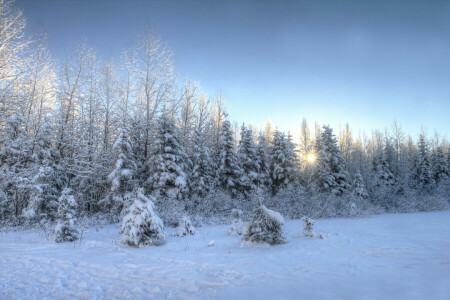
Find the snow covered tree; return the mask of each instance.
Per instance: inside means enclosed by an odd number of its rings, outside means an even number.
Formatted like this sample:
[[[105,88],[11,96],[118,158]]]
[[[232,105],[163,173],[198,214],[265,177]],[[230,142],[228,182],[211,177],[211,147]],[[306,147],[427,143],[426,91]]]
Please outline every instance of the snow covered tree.
[[[188,172],[189,160],[184,148],[179,142],[176,136],[174,122],[164,115],[162,115],[158,123],[157,136],[155,142],[155,149],[150,159],[150,168],[151,174],[147,181],[148,187],[155,197],[159,197],[178,200],[183,200],[186,196],[189,190]]]
[[[136,165],[133,159],[132,145],[128,137],[128,129],[122,128],[117,139],[113,145],[113,150],[117,153],[117,157],[114,170],[108,175],[108,179],[111,184],[110,192],[103,202],[105,203],[109,212],[113,214],[114,217],[119,217],[123,209],[130,206],[131,197],[130,193],[134,190],[136,184],[134,178],[136,170]]]
[[[243,213],[242,210],[237,209],[233,209],[231,214],[233,219],[232,223],[230,227],[227,231],[227,234],[230,235],[242,235],[243,231],[243,227],[242,218]]]
[[[210,151],[209,147],[205,145],[205,140],[200,133],[197,132],[197,136],[194,144],[192,161],[193,165],[191,177],[191,191],[195,194],[199,196],[206,196],[210,192],[214,185],[214,177],[213,162],[210,155]]]
[[[438,146],[433,153],[432,160],[432,171],[435,182],[438,183],[442,180],[450,177],[450,169],[448,163],[444,154],[441,147]]]
[[[30,165],[32,163],[31,158],[30,140],[23,126],[23,118],[13,115],[8,120],[4,129],[5,134],[1,142],[0,157],[0,187],[6,195],[8,200],[4,205],[4,209],[9,211],[16,217],[21,216],[22,211],[27,205],[29,195],[32,185],[31,181],[33,174]]]
[[[139,188],[134,194],[134,201],[131,206],[127,210],[127,214],[123,217],[122,226],[123,238],[122,242],[131,246],[139,247],[141,245],[161,245],[165,243],[165,235],[163,222],[161,220],[154,211],[154,205],[152,200],[145,196],[142,188]]]
[[[357,173],[353,182],[353,193],[358,197],[365,199],[367,199],[369,196],[361,174],[359,173]]]
[[[322,239],[323,237],[322,235],[318,234],[315,233],[313,227],[315,223],[315,220],[311,218],[304,216],[303,218],[302,216],[303,226],[304,226],[303,233],[302,235],[308,237],[314,238],[318,238]]]
[[[345,162],[337,145],[337,142],[332,130],[329,126],[324,126],[320,136],[316,141],[317,165],[313,175],[313,180],[320,190],[326,192],[330,192],[336,195],[341,195],[346,192],[351,190],[351,186],[349,176],[345,169]]]
[[[287,139],[284,133],[277,130],[275,130],[273,138],[272,145],[270,151],[270,159],[271,163],[270,168],[270,172],[272,184],[272,192],[275,194],[279,189],[287,187],[295,182],[297,178],[298,172],[291,142]]]
[[[58,200],[58,209],[57,224],[55,227],[55,234],[56,238],[55,240],[57,243],[77,240],[79,238],[78,231],[74,228],[75,212],[76,207],[77,209],[77,204],[70,188],[65,188],[62,193]]]
[[[257,187],[266,189],[269,188],[271,184],[270,177],[270,160],[269,156],[267,152],[267,143],[261,131],[258,137],[258,143],[256,146],[257,163],[258,169],[258,180]]]
[[[237,155],[234,148],[234,135],[229,121],[225,120],[222,124],[222,128],[221,132],[219,150],[219,163],[217,173],[217,177],[219,185],[225,190],[231,193],[234,198],[238,195],[241,187],[241,182],[242,172],[239,163]]]
[[[252,191],[254,191],[257,189],[259,181],[259,173],[258,158],[254,141],[253,133],[251,129],[249,129],[243,124],[241,128],[241,138],[239,142],[238,155],[242,172],[242,178],[241,180],[243,193],[247,195]]]
[[[47,218],[54,219],[59,206],[58,199],[63,188],[66,184],[67,178],[61,165],[61,158],[53,143],[54,135],[50,123],[44,123],[35,140],[35,151],[33,157],[36,170],[32,180],[32,190],[27,208],[24,214],[27,218],[40,220],[42,218]]]
[[[389,165],[387,161],[383,151],[375,156],[372,164],[373,184],[377,188],[384,187],[394,186],[396,182],[394,176],[390,170]]]
[[[244,231],[244,235],[243,240],[252,242],[267,243],[272,245],[285,243],[286,241],[283,235],[283,231],[281,227],[284,223],[284,219],[279,213],[266,208],[261,202],[260,198],[257,205],[254,211],[252,220],[246,227]]]
[[[195,228],[194,228],[190,219],[189,217],[183,216],[179,221],[177,228],[177,232],[176,235],[178,236],[195,235],[196,233]]]
[[[419,155],[418,160],[416,164],[416,172],[417,183],[419,184],[419,188],[423,191],[430,192],[434,186],[435,182],[431,171],[431,167],[428,150],[428,146],[424,135],[420,134],[418,143]]]

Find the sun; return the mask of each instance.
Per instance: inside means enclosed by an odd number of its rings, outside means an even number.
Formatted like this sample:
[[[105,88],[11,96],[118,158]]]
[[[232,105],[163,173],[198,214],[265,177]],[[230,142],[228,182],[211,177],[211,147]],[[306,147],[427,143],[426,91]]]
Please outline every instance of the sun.
[[[317,158],[316,157],[315,153],[308,153],[306,157],[306,159],[309,164],[313,164],[315,163]]]

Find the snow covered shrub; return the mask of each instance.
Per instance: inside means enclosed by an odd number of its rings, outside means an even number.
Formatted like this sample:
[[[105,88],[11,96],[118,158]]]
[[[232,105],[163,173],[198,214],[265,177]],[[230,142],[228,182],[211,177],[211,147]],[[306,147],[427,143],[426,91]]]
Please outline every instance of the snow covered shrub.
[[[192,224],[191,219],[185,216],[179,220],[178,228],[177,226],[177,231],[176,235],[178,236],[195,235],[196,233],[195,229]]]
[[[268,209],[259,201],[258,205],[254,211],[254,215],[251,223],[247,225],[244,231],[244,235],[243,240],[253,242],[264,242],[272,245],[277,244],[282,244],[286,242],[285,238],[283,236],[283,232],[281,227],[284,223],[284,218],[277,212]]]
[[[304,216],[303,218],[302,216],[303,226],[304,226],[303,233],[302,235],[308,237],[314,238],[318,238],[322,239],[323,237],[322,235],[314,233],[313,226],[315,222],[315,220],[310,218],[306,216]]]
[[[136,197],[132,205],[128,208],[127,213],[124,217],[122,223],[123,240],[122,242],[131,246],[139,247],[141,245],[160,245],[164,244],[165,237],[163,221],[155,214],[153,201],[145,196],[142,188],[139,188],[136,193]]]
[[[231,226],[227,231],[227,234],[230,235],[242,235],[243,231],[243,224],[241,219],[242,219],[243,214],[242,210],[237,209],[233,209],[231,214],[233,219]]]
[[[57,213],[58,217],[57,224],[54,231],[56,237],[55,241],[59,243],[60,242],[73,241],[78,239],[78,231],[73,227],[75,218],[75,211],[77,204],[70,188],[65,188],[62,193],[58,200],[59,204]]]

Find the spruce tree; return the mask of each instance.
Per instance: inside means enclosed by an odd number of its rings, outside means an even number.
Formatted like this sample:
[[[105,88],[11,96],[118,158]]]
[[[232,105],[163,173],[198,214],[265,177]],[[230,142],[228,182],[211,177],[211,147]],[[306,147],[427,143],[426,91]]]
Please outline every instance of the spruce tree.
[[[76,207],[77,209],[77,204],[70,188],[65,188],[62,193],[58,200],[57,223],[55,230],[56,242],[60,242],[73,241],[79,239],[79,232],[74,228],[75,212]]]
[[[16,217],[22,214],[22,209],[28,206],[28,201],[32,185],[33,169],[30,165],[32,164],[30,144],[30,139],[23,126],[24,123],[23,118],[13,115],[7,121],[4,131],[4,136],[1,142],[0,157],[0,187],[6,196],[7,201],[4,201],[2,210],[7,211],[12,215]]]
[[[435,150],[434,149],[432,160],[432,171],[433,177],[437,185],[440,181],[450,178],[450,169],[448,163],[444,154],[441,147],[437,146]]]
[[[256,147],[257,162],[258,170],[258,187],[263,189],[267,189],[271,186],[270,173],[270,160],[269,156],[267,152],[267,143],[261,131],[258,137],[258,143]]]
[[[150,159],[150,168],[151,174],[147,181],[148,187],[155,197],[161,197],[176,200],[182,200],[186,197],[189,190],[189,182],[188,178],[189,166],[189,159],[184,148],[180,143],[176,135],[175,126],[172,120],[168,117],[164,115],[159,119],[154,151]]]
[[[420,134],[419,138],[418,147],[419,153],[418,160],[416,164],[416,177],[418,182],[419,188],[423,191],[430,192],[434,186],[435,182],[431,171],[431,167],[428,150],[428,146],[424,135]]]
[[[240,164],[242,170],[241,185],[243,193],[248,196],[250,192],[255,191],[258,186],[259,173],[258,158],[254,142],[252,130],[247,128],[243,123],[241,130],[241,138],[239,142],[238,153]]]
[[[243,231],[243,227],[242,218],[243,214],[242,210],[238,209],[233,209],[231,215],[233,219],[230,227],[227,231],[226,233],[229,235],[242,235]]]
[[[108,175],[108,179],[111,184],[111,188],[109,193],[104,202],[107,207],[107,211],[109,211],[115,219],[118,219],[124,208],[131,206],[131,197],[130,193],[134,190],[136,184],[134,177],[137,169],[133,157],[132,145],[128,136],[128,130],[121,127],[119,135],[113,145],[113,149],[117,156],[113,171]]]
[[[353,193],[358,197],[365,199],[367,199],[369,196],[361,174],[359,173],[357,173],[353,182]]]
[[[222,124],[221,135],[220,133],[219,156],[219,163],[217,173],[218,184],[226,191],[230,192],[233,197],[236,197],[239,193],[241,189],[241,182],[242,172],[239,163],[237,155],[234,148],[234,134],[231,128],[231,123],[226,119]]]
[[[283,235],[283,231],[281,227],[284,223],[284,219],[279,213],[266,208],[262,203],[259,198],[257,205],[253,213],[253,217],[250,223],[246,227],[244,231],[244,235],[243,240],[252,242],[263,243],[267,243],[272,245],[285,243],[286,241]]]
[[[345,162],[337,145],[337,141],[330,127],[328,126],[324,126],[320,136],[316,141],[317,165],[313,175],[313,179],[315,183],[319,188],[321,190],[325,192],[330,192],[336,195],[342,195],[343,193],[351,190],[351,186],[349,176],[345,169]]]
[[[280,189],[285,188],[291,185],[296,181],[298,172],[292,147],[292,145],[286,137],[284,133],[277,130],[275,130],[273,138],[272,145],[270,151],[270,159],[271,163],[270,168],[270,172],[272,184],[272,191],[274,194],[280,190]]]
[[[133,198],[134,200],[129,208],[127,208],[127,214],[123,217],[122,224],[123,239],[122,242],[131,246],[138,247],[141,245],[161,245],[165,243],[165,235],[163,222],[161,220],[154,211],[154,204],[152,200],[144,195],[144,191],[142,188],[138,188],[133,194],[134,194]]]
[[[193,166],[191,176],[191,190],[193,194],[203,197],[207,195],[212,189],[214,185],[214,174],[213,163],[210,154],[210,148],[206,144],[205,138],[197,131],[193,151],[193,155],[192,160]]]
[[[32,181],[32,190],[27,208],[24,213],[27,218],[39,220],[45,218],[54,219],[58,209],[58,199],[65,184],[66,186],[67,178],[61,164],[61,158],[59,153],[53,145],[53,131],[49,123],[44,123],[40,131],[37,135],[35,141],[35,152],[33,156],[35,170],[33,171],[34,175]]]
[[[384,151],[382,151],[374,157],[372,165],[373,185],[378,188],[382,188],[391,187],[395,185],[396,181],[394,176],[390,170]]]

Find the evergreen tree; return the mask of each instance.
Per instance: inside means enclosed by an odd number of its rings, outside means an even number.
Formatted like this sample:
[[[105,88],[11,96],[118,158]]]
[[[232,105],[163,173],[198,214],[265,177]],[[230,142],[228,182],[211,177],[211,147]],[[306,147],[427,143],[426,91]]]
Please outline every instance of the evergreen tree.
[[[236,197],[241,189],[241,182],[242,172],[239,163],[237,155],[234,148],[234,134],[231,128],[231,123],[226,119],[222,124],[222,128],[220,136],[220,142],[219,163],[217,173],[218,184],[225,190],[230,192],[233,197]]]
[[[8,211],[16,217],[20,215],[28,203],[29,194],[32,187],[32,168],[30,168],[31,160],[30,140],[23,126],[23,118],[14,115],[9,118],[4,129],[5,131],[2,141],[2,146],[0,150],[0,187],[6,195],[7,201],[2,204],[3,210]]]
[[[316,152],[318,156],[318,165],[313,175],[313,179],[316,185],[323,191],[332,193],[337,195],[341,195],[345,192],[350,190],[351,186],[349,176],[345,169],[345,162],[337,145],[337,142],[332,130],[329,126],[323,126],[323,130],[316,142]]]
[[[252,220],[246,227],[244,231],[244,235],[243,240],[253,242],[263,243],[267,243],[272,245],[285,243],[286,241],[283,235],[283,231],[281,227],[284,223],[284,219],[279,213],[266,208],[259,199],[257,206],[254,211]]]
[[[373,178],[373,185],[378,188],[383,188],[393,186],[397,183],[394,176],[390,170],[384,151],[383,151],[374,157],[372,170]]]
[[[246,128],[244,123],[241,128],[241,138],[239,142],[238,154],[241,168],[242,172],[241,186],[244,194],[248,195],[252,191],[256,191],[259,181],[259,173],[258,158],[254,142],[253,133],[251,129]]]
[[[292,145],[286,138],[285,133],[275,130],[272,144],[270,152],[270,159],[271,163],[270,170],[272,185],[272,192],[275,194],[279,189],[287,187],[295,182],[297,178],[297,169],[293,151]]]
[[[256,147],[257,160],[258,172],[258,184],[257,184],[259,188],[267,188],[271,185],[270,174],[270,159],[267,153],[267,143],[261,131],[258,137],[258,143]]]
[[[130,193],[135,189],[135,182],[134,178],[136,171],[136,165],[133,159],[132,145],[128,137],[128,131],[124,128],[122,128],[117,139],[113,145],[113,149],[116,153],[117,157],[113,171],[108,175],[108,179],[111,184],[110,192],[104,201],[107,207],[107,210],[115,217],[119,217],[124,208],[130,206],[131,197]]]
[[[227,234],[230,235],[242,235],[243,231],[243,227],[242,220],[241,221],[243,214],[242,210],[237,209],[233,209],[231,214],[233,219],[231,226],[227,231]]]
[[[60,164],[61,157],[59,153],[53,145],[53,131],[51,127],[48,123],[44,123],[35,140],[35,152],[33,158],[35,167],[34,176],[32,180],[32,190],[27,208],[24,214],[27,218],[40,220],[42,218],[47,218],[54,219],[58,209],[58,199],[61,192],[67,181],[63,168]]]
[[[428,150],[428,146],[425,140],[425,136],[422,134],[420,134],[418,143],[418,147],[419,153],[418,160],[416,164],[416,177],[418,182],[419,188],[425,191],[431,191],[435,184],[433,176],[431,171],[431,167]]]
[[[134,200],[131,206],[127,210],[127,214],[123,217],[122,226],[123,238],[122,242],[131,246],[139,247],[141,245],[161,245],[165,243],[165,235],[163,222],[161,220],[154,211],[154,205],[152,200],[145,196],[142,188],[138,188],[134,195]]]
[[[358,197],[365,199],[369,197],[368,193],[361,174],[359,173],[358,172],[355,176],[355,179],[353,183],[353,193]]]
[[[55,228],[55,234],[56,238],[55,241],[59,243],[60,242],[73,241],[78,239],[78,231],[74,228],[75,212],[76,207],[77,209],[77,204],[70,188],[65,188],[62,193],[58,200],[58,209],[57,224]]]
[[[450,178],[450,169],[447,161],[441,147],[436,147],[435,151],[433,152],[432,163],[432,171],[433,177],[437,185],[442,179],[443,180]]]
[[[164,198],[182,200],[186,197],[189,190],[188,173],[189,159],[182,145],[180,144],[176,135],[174,123],[168,117],[163,115],[158,122],[158,127],[157,136],[155,142],[155,150],[151,158],[151,174],[147,181],[149,188],[156,197],[160,196]]]
[[[214,175],[213,164],[212,160],[210,156],[210,149],[206,145],[204,137],[199,133],[197,132],[195,141],[193,149],[193,156],[192,160],[193,164],[191,180],[191,191],[195,194],[202,197],[206,196],[210,192],[214,185]]]
[[[178,236],[195,235],[196,233],[195,228],[194,228],[190,219],[190,218],[184,216],[178,221],[177,231],[176,235]]]

